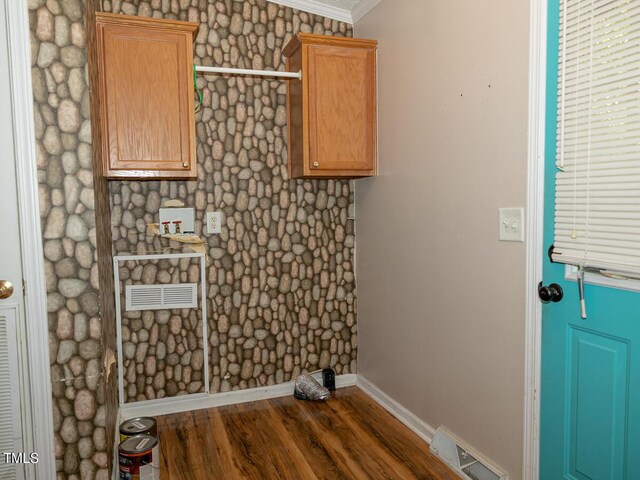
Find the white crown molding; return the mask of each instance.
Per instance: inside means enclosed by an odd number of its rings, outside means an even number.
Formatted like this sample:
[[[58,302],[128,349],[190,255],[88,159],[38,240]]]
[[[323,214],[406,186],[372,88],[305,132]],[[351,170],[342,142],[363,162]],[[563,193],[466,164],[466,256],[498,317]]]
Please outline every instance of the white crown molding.
[[[361,19],[371,10],[381,2],[381,0],[360,0],[353,8],[351,11],[352,23],[354,24]]]
[[[319,1],[313,0],[268,0],[274,3],[293,8],[299,10],[337,20],[353,24],[362,18],[372,9],[379,4],[382,0],[360,0],[351,10],[330,5],[325,4]]]
[[[346,22],[352,24],[353,22],[351,12],[349,10],[328,5],[312,0],[268,0],[272,2],[299,10],[319,15],[340,21]]]

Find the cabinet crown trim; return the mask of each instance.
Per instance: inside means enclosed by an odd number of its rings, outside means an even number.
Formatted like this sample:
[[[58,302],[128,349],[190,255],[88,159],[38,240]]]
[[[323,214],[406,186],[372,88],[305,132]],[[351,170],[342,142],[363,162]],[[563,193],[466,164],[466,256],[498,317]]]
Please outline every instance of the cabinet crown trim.
[[[164,30],[170,28],[180,31],[187,32],[191,32],[194,37],[200,25],[195,23],[184,21],[168,19],[161,19],[146,17],[131,16],[127,15],[100,12],[96,14],[96,20],[98,24],[107,25],[115,25],[146,28],[149,29],[160,29]]]
[[[298,33],[297,35],[293,36],[289,42],[284,48],[282,52],[285,57],[290,57],[296,49],[303,45],[307,44],[356,48],[369,49],[377,47],[378,41],[374,40],[355,38],[320,35],[316,34]]]

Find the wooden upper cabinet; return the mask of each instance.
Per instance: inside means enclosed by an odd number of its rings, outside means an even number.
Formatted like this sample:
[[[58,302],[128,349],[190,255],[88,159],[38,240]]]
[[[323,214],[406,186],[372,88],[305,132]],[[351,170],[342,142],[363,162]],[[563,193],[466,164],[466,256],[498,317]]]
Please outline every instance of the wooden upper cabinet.
[[[110,178],[187,178],[196,176],[194,95],[193,90],[193,38],[198,26],[192,23],[103,13],[97,13],[96,18],[101,120],[103,139],[104,175]]]
[[[288,80],[287,100],[289,135],[289,173],[292,178],[328,178],[373,176],[377,174],[377,67],[377,41],[307,34],[301,34],[294,37],[282,52],[286,56],[287,71],[302,71],[302,80]]]

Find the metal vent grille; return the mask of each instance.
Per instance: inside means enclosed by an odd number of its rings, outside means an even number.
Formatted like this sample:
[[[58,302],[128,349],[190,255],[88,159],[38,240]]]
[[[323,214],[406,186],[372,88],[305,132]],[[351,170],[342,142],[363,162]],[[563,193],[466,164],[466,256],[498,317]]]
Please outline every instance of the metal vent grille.
[[[126,311],[169,309],[197,308],[197,284],[193,283],[184,284],[152,285],[127,285],[125,294],[126,300]]]
[[[508,480],[508,475],[462,442],[441,426],[436,432],[430,446],[430,451],[442,459],[456,472],[465,480]]]
[[[11,310],[0,311],[0,426],[0,452],[19,452],[22,447],[19,431],[16,427],[20,421],[20,404],[17,395],[19,388],[17,381],[18,364],[16,347],[17,341],[14,328],[15,322],[15,316]],[[22,477],[18,471],[15,464],[6,463],[4,455],[0,455],[0,478],[14,479]]]

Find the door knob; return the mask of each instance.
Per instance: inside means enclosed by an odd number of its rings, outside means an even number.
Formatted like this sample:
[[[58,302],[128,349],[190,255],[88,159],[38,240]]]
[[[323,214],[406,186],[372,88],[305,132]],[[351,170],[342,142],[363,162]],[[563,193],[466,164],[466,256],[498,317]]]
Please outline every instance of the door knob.
[[[10,282],[6,280],[0,280],[0,299],[5,299],[9,298],[13,294],[14,288],[13,284]]]
[[[543,303],[547,303],[551,302],[556,303],[562,300],[563,296],[563,290],[561,286],[557,283],[553,283],[547,286],[543,286],[541,281],[538,286],[538,294],[540,299]]]

